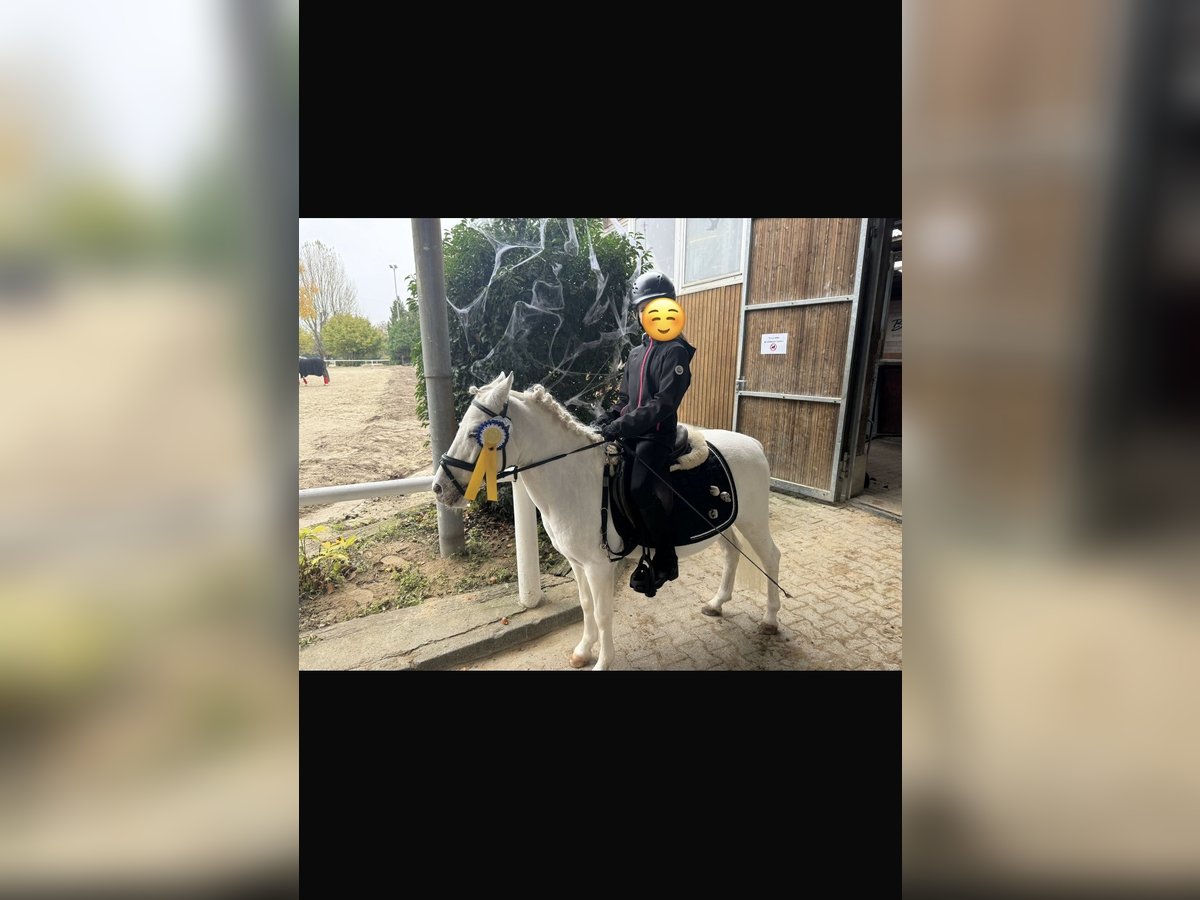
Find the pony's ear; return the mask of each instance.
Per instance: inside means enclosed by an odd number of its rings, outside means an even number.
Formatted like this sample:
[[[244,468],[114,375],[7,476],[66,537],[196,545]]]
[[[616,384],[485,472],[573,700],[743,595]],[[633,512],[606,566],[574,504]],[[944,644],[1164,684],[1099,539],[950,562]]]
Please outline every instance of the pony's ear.
[[[469,391],[470,395],[483,395],[491,398],[493,402],[503,405],[507,399],[513,383],[513,373],[506,375],[501,372],[493,381],[482,387],[470,386]]]
[[[483,388],[479,390],[479,394],[486,399],[485,405],[498,411],[507,402],[513,381],[513,373],[509,373],[506,377],[503,373]]]

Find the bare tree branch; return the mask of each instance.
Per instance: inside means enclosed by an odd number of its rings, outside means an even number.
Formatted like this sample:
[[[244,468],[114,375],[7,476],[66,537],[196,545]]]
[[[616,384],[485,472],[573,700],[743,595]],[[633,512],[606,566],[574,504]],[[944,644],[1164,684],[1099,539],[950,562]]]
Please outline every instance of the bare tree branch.
[[[337,314],[358,315],[357,290],[346,273],[341,259],[335,250],[319,241],[305,243],[302,247],[300,257],[301,273],[300,278],[301,320],[313,335],[319,355],[325,356],[322,334],[324,326],[330,317]]]

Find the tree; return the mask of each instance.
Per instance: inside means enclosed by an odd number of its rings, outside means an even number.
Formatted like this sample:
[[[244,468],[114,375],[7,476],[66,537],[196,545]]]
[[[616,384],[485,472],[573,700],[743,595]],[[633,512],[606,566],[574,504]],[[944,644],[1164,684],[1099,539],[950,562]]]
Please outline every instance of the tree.
[[[58,187],[47,198],[46,221],[55,243],[70,259],[102,264],[122,264],[159,256],[169,241],[168,221],[161,208],[130,185],[118,179],[99,176],[72,181]]]
[[[174,246],[173,252],[192,265],[201,267],[218,266],[225,268],[239,266],[248,261],[250,254],[249,224],[245,209],[249,200],[245,186],[245,171],[231,149],[227,152],[223,150],[210,151],[190,166],[175,197],[172,212],[171,240]]]
[[[300,319],[313,336],[318,352],[323,356],[327,355],[323,339],[325,326],[332,316],[339,315],[357,316],[358,312],[356,288],[347,276],[340,256],[331,248],[318,241],[305,243],[301,248],[300,263]]]
[[[443,239],[452,381],[456,420],[461,421],[472,399],[468,387],[487,383],[501,372],[512,372],[518,391],[539,382],[584,421],[592,421],[600,410],[614,404],[630,346],[641,337],[641,327],[628,307],[632,285],[638,275],[653,264],[640,235],[604,234],[601,219],[574,219],[474,219],[455,225]],[[501,490],[499,503],[479,503],[475,513],[497,523],[512,522],[512,492]],[[429,423],[422,354],[418,346],[412,353],[416,371],[417,416],[424,425]],[[409,278],[409,308],[417,312],[417,284]]]
[[[303,261],[298,264],[299,277],[298,288],[298,301],[299,319],[302,325],[316,321],[316,313],[313,299],[315,288],[306,275],[306,271]],[[310,327],[306,334],[304,326],[300,329],[301,339],[301,348],[305,345],[304,339],[307,333],[307,342],[315,350],[317,346],[316,342],[319,337],[319,331],[315,331]],[[320,355],[324,356],[323,349]]]
[[[311,333],[304,329],[299,329],[299,354],[302,356],[311,356],[315,354],[316,350],[315,342]]]
[[[459,222],[444,238],[443,248],[456,419],[461,419],[470,402],[469,386],[485,384],[501,372],[513,372],[517,390],[541,382],[561,402],[587,422],[615,400],[627,352],[642,332],[628,305],[632,283],[653,262],[639,235],[604,234],[601,218],[579,219],[481,219]],[[418,415],[428,423],[421,354],[414,355],[418,368]]]
[[[390,321],[387,326],[387,338],[386,345],[389,358],[396,363],[408,363],[420,350],[420,333],[419,310],[416,292],[415,279],[410,276],[407,280],[408,300],[397,299],[392,304]]]
[[[323,332],[325,346],[333,359],[364,359],[377,358],[382,338],[381,333],[365,318],[355,315],[337,314],[330,317],[325,324]]]

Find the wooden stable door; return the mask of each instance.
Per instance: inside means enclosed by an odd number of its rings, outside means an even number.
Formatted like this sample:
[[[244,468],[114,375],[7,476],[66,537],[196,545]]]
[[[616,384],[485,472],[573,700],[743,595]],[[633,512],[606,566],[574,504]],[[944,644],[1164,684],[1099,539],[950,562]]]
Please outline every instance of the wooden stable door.
[[[758,439],[765,446],[774,487],[832,501],[842,452],[851,353],[862,278],[867,219],[754,219],[742,303],[737,387],[734,404],[735,429]]]

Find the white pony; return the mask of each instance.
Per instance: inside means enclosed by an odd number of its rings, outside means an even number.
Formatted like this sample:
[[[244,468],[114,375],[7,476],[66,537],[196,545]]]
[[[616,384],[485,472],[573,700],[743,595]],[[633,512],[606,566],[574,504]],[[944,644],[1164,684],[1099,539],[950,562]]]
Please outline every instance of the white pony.
[[[603,447],[553,460],[517,474],[541,515],[544,528],[555,548],[569,561],[576,581],[584,617],[584,632],[569,661],[576,669],[589,663],[597,639],[601,645],[595,671],[609,668],[613,658],[612,621],[616,572],[627,567],[610,561],[599,537],[604,457]],[[601,442],[597,432],[578,421],[539,384],[523,392],[512,390],[512,375],[501,375],[483,388],[471,388],[475,396],[433,482],[437,502],[454,509],[467,506],[460,480],[465,484],[467,472],[452,478],[446,460],[461,468],[472,468],[482,449],[476,436],[483,422],[503,416],[511,423],[503,449],[506,465],[520,468]],[[737,548],[752,550],[770,578],[777,581],[780,555],[769,529],[769,466],[761,444],[750,436],[723,430],[705,430],[705,438],[723,454],[737,485],[738,507],[733,526],[720,535],[678,549],[679,558],[688,556],[719,540],[724,550],[724,570],[717,592],[701,609],[706,615],[720,615],[722,605],[731,598],[740,555]],[[768,634],[778,633],[779,587],[767,580],[767,609],[758,631]],[[609,523],[609,546],[620,547],[622,541]]]

